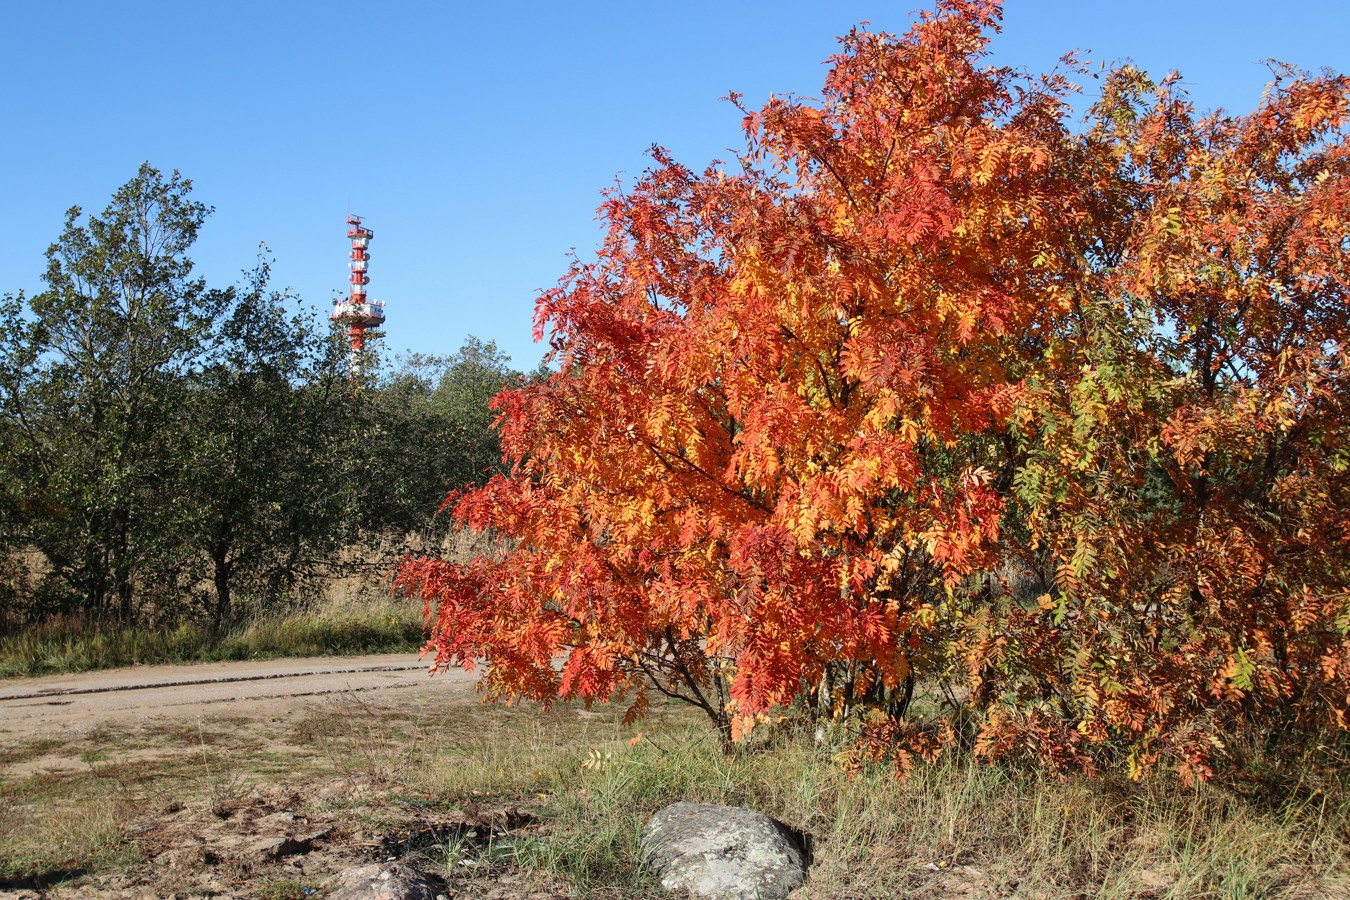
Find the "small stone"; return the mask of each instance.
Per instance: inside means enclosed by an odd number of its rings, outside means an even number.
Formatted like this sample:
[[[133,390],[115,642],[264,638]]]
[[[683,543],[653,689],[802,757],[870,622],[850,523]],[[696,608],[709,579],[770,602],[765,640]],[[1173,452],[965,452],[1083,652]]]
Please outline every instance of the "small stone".
[[[289,836],[285,836],[266,840],[255,843],[248,848],[246,855],[256,858],[277,859],[309,852],[312,848],[308,842],[297,840]]]
[[[298,837],[296,841],[308,845],[312,845],[313,843],[325,840],[332,835],[334,829],[331,827],[325,827],[320,829],[307,833]]]
[[[294,821],[296,818],[295,814],[291,812],[279,812],[263,816],[257,819],[255,825],[264,826],[283,826]]]
[[[155,867],[173,869],[197,870],[214,863],[209,854],[200,847],[176,847],[160,853],[152,858],[152,863]]]

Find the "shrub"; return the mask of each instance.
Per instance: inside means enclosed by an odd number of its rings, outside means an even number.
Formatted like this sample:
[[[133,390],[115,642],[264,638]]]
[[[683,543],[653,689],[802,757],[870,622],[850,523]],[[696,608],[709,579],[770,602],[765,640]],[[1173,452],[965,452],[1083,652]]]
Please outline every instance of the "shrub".
[[[514,541],[510,552],[460,565],[420,556],[401,566],[399,588],[424,598],[442,664],[484,662],[492,696],[625,698],[640,715],[652,688],[697,703],[732,741],[792,708],[835,717],[869,709],[862,747],[906,762],[966,739],[989,758],[1026,757],[1056,768],[1124,767],[1137,776],[1165,760],[1187,777],[1209,777],[1235,729],[1284,739],[1344,726],[1348,699],[1345,357],[1350,181],[1346,79],[1281,73],[1252,115],[1197,117],[1172,77],[1156,84],[1128,65],[1109,72],[1085,130],[1067,124],[1073,66],[1038,78],[981,61],[1001,10],[992,0],[946,0],[901,38],[855,30],[843,40],[818,102],[779,98],[745,114],[746,147],[738,169],[689,170],[656,148],[654,169],[602,206],[609,230],[596,262],[579,262],[539,300],[535,334],[550,338],[555,374],[495,399],[508,473],[451,500],[458,522]],[[912,704],[916,684],[935,685],[961,713],[954,725]]]

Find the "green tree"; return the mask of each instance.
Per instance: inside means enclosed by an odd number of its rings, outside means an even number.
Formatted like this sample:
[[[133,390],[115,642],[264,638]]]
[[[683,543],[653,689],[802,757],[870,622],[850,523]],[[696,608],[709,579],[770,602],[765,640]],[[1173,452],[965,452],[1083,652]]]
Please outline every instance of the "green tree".
[[[267,290],[269,264],[260,261],[230,315],[220,322],[217,352],[211,362],[182,384],[181,461],[174,528],[192,554],[210,562],[212,620],[218,629],[231,621],[236,590],[244,586],[255,601],[276,603],[337,546],[344,516],[340,489],[345,467],[336,451],[351,420],[341,352],[325,339],[313,316],[295,310],[294,297]]]
[[[268,288],[269,262],[262,258],[240,286],[217,290],[193,275],[188,252],[210,209],[191,199],[191,182],[144,165],[97,217],[70,210],[64,232],[49,250],[44,291],[0,297],[0,459],[12,475],[0,487],[0,603],[20,618],[72,610],[129,621],[152,610],[169,619],[204,605],[218,628],[231,622],[245,601],[253,609],[275,606],[322,585],[339,560],[371,562],[371,554],[345,550],[423,529],[434,516],[447,486],[483,481],[500,462],[488,398],[522,378],[493,344],[472,339],[450,357],[415,357],[383,376],[372,353],[359,385],[351,382],[344,335],[298,310],[294,296]],[[43,554],[50,576],[30,592],[24,567],[9,565],[25,547]]]
[[[355,455],[370,467],[360,480],[367,489],[361,500],[366,527],[407,532],[423,527],[444,498],[447,487],[482,483],[501,466],[501,454],[489,402],[502,388],[520,384],[525,376],[510,366],[510,358],[492,343],[469,336],[457,352],[448,356],[415,354],[407,355],[369,390],[359,395],[366,426],[359,442],[363,450]]]
[[[131,619],[138,580],[149,570],[174,566],[174,547],[162,528],[172,498],[163,488],[173,482],[180,449],[163,440],[182,410],[173,400],[175,382],[200,365],[214,345],[218,323],[233,301],[233,289],[215,290],[193,275],[187,252],[211,209],[190,198],[191,182],[175,172],[167,176],[145,163],[134,178],[118,189],[104,213],[84,219],[78,206],[68,211],[62,237],[48,249],[44,291],[30,297],[6,297],[7,334],[0,356],[0,408],[13,437],[7,452],[16,471],[27,541],[44,553],[54,574],[87,612]]]
[[[490,407],[491,399],[504,388],[518,386],[529,378],[539,377],[537,372],[527,376],[510,367],[510,357],[500,351],[492,340],[485,343],[470,335],[458,351],[446,359],[431,401],[438,414],[448,422],[455,437],[455,464],[458,468],[447,483],[482,484],[495,472],[503,470],[500,444],[493,422],[496,414]]]

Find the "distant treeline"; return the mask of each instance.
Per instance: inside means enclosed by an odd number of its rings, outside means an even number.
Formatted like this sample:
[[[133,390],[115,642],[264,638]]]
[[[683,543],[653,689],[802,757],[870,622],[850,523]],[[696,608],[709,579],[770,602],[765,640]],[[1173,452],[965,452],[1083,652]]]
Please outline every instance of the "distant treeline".
[[[239,285],[217,287],[194,275],[188,252],[211,209],[191,198],[191,182],[145,164],[97,217],[70,209],[62,235],[48,250],[43,291],[0,296],[0,450],[5,476],[0,487],[0,622],[12,626],[67,614],[128,623],[197,618],[225,626],[243,610],[271,611],[315,592],[356,545],[427,530],[448,485],[481,481],[500,461],[487,400],[504,385],[521,379],[494,345],[471,338],[453,356],[410,356],[393,365],[365,359],[359,384],[352,381],[345,337],[289,292],[271,289],[265,248]]]

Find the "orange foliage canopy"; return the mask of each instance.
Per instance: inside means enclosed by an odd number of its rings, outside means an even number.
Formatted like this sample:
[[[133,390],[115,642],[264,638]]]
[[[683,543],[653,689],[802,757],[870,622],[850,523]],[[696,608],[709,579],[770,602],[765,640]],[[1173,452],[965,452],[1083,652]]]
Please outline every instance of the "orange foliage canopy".
[[[1085,130],[1067,123],[1075,62],[1040,78],[983,63],[1001,9],[995,0],[945,0],[901,38],[855,30],[843,40],[818,101],[777,98],[745,115],[746,150],[735,165],[692,172],[656,148],[654,169],[601,207],[610,229],[595,262],[579,263],[539,300],[535,334],[549,337],[556,374],[495,399],[508,473],[451,500],[457,522],[507,538],[503,552],[464,564],[415,557],[400,567],[398,587],[427,601],[436,665],[486,663],[485,685],[494,697],[628,699],[640,714],[652,687],[699,704],[733,739],[784,710],[836,715],[870,708],[862,746],[901,759],[967,736],[988,756],[1028,755],[1059,767],[1122,764],[1139,774],[1165,758],[1188,776],[1208,776],[1235,721],[1345,727],[1350,698],[1345,346],[1350,255],[1350,153],[1345,136],[1350,83],[1336,76],[1279,78],[1253,115],[1196,117],[1171,78],[1157,85],[1129,66],[1109,72]],[[915,714],[915,683],[939,687],[969,714],[970,734]]]

